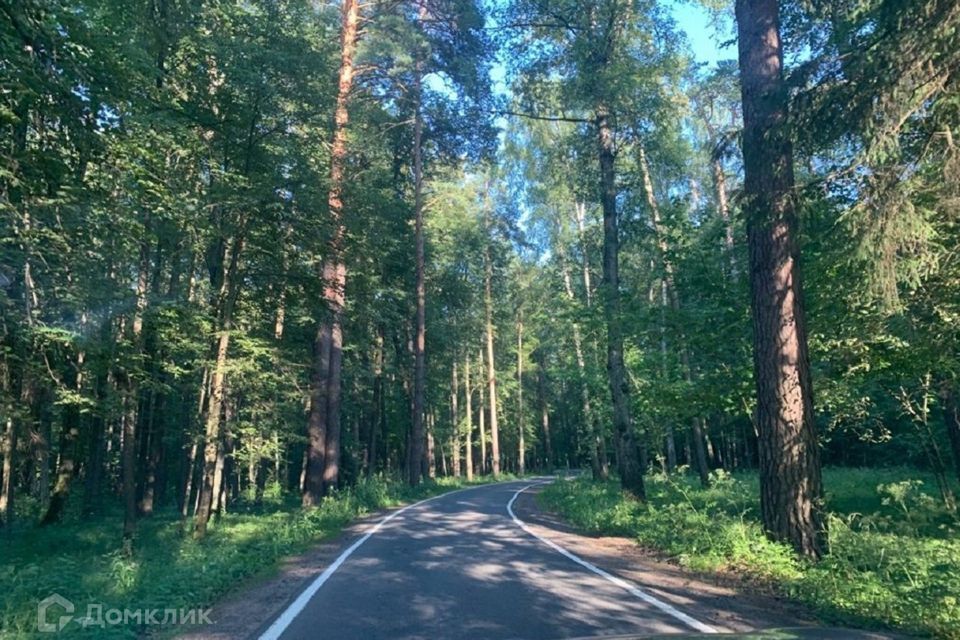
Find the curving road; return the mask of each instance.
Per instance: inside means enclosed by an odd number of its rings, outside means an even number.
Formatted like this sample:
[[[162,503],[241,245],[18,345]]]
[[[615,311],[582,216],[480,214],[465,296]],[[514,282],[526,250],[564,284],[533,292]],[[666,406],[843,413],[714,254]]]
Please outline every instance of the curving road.
[[[260,639],[334,638],[338,640],[523,638],[533,640],[621,634],[647,635],[714,631],[697,617],[697,611],[684,611],[586,561],[539,535],[514,515],[511,502],[533,481],[528,480],[475,487],[449,493],[395,512],[348,548],[280,615],[265,628]]]

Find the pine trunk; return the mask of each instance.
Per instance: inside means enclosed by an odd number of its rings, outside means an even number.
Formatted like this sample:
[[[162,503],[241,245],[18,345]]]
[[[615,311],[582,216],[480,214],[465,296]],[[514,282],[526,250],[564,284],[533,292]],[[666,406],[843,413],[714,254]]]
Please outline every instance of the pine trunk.
[[[328,202],[329,213],[333,229],[322,269],[325,310],[323,320],[319,323],[314,348],[314,363],[310,387],[311,402],[307,428],[308,442],[302,499],[303,507],[309,507],[318,504],[326,489],[339,483],[341,370],[342,362],[342,317],[347,273],[343,257],[344,242],[346,234],[342,201],[347,153],[348,106],[354,78],[354,56],[356,51],[359,21],[359,0],[344,0],[341,7],[341,55],[335,111]]]
[[[817,559],[824,551],[821,474],[802,301],[801,275],[798,264],[797,219],[793,198],[794,184],[792,149],[786,128],[788,96],[782,73],[783,55],[779,29],[779,2],[775,0],[736,0],[743,110],[744,204],[749,246],[751,305],[753,314],[754,374],[757,391],[757,420],[759,435],[761,510],[762,524],[771,538],[791,544],[800,554]]]

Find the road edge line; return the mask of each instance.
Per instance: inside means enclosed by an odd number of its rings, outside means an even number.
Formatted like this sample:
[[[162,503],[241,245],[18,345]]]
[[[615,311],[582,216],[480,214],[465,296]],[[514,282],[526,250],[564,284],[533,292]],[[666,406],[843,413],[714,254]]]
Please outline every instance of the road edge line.
[[[638,598],[668,614],[693,629],[702,633],[709,634],[719,633],[717,629],[699,621],[669,604],[655,597],[631,583],[608,572],[581,558],[552,541],[537,534],[513,512],[513,505],[521,493],[534,486],[538,486],[546,483],[532,483],[516,491],[507,504],[506,510],[516,525],[528,534],[573,561],[592,572],[600,576]]]

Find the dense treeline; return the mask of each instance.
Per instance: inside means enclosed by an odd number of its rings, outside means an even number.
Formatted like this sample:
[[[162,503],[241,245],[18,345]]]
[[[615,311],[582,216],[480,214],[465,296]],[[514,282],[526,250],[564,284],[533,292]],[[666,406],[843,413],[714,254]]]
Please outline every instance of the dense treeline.
[[[598,479],[617,472],[625,489],[642,500],[646,470],[690,467],[706,486],[714,469],[759,468],[762,518],[767,532],[811,557],[823,553],[820,465],[916,464],[935,473],[945,505],[955,508],[950,475],[960,476],[960,269],[958,265],[960,8],[948,1],[831,3],[754,0],[711,4],[719,22],[738,28],[738,61],[698,67],[667,8],[653,0],[515,0],[487,5],[459,0],[310,2],[30,0],[0,4],[0,206],[2,522],[26,525],[109,516],[122,506],[126,551],[132,552],[138,519],[175,508],[198,536],[237,499],[257,503],[268,493],[296,495],[305,508],[365,475],[396,475],[415,485],[426,478],[587,466]]]

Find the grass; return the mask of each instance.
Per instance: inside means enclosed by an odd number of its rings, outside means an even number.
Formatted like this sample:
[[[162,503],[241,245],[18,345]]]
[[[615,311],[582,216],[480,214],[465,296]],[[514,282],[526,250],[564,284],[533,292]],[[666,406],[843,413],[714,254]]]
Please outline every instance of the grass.
[[[648,505],[643,505],[624,496],[615,482],[597,483],[583,479],[555,483],[540,493],[543,505],[589,533],[628,536],[677,560],[680,564],[702,572],[735,571],[812,607],[828,621],[877,628],[885,627],[942,638],[960,639],[960,522],[940,505],[933,477],[915,469],[827,469],[824,473],[829,532],[829,555],[815,565],[798,559],[789,548],[766,539],[759,524],[758,483],[756,474],[715,474],[711,488],[703,491],[692,477],[655,475],[648,478]]]
[[[140,522],[134,557],[126,559],[120,551],[120,515],[89,522],[74,520],[49,528],[22,527],[12,534],[0,532],[0,637],[50,637],[37,632],[37,603],[55,592],[76,604],[75,617],[84,617],[88,605],[101,603],[104,609],[134,609],[205,608],[249,579],[275,571],[282,558],[302,551],[315,542],[336,535],[346,525],[363,514],[463,487],[463,482],[445,479],[423,484],[415,490],[400,482],[372,478],[328,498],[316,509],[305,511],[275,492],[259,507],[240,503],[214,524],[203,542],[182,534],[179,520],[174,513],[161,513]],[[84,628],[72,621],[59,636],[134,638],[146,633],[170,632],[169,628],[132,623]]]

